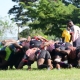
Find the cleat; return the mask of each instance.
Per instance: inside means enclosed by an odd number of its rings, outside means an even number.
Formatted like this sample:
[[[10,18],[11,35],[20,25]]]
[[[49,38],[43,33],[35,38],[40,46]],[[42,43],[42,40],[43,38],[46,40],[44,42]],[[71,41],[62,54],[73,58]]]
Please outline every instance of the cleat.
[[[52,70],[53,68],[52,64],[51,66],[48,67],[48,70]]]
[[[69,63],[68,68],[72,68],[72,65],[70,64]]]
[[[61,65],[57,64],[57,69],[60,70],[60,66]]]
[[[27,70],[30,71],[31,71],[31,66],[29,66]]]

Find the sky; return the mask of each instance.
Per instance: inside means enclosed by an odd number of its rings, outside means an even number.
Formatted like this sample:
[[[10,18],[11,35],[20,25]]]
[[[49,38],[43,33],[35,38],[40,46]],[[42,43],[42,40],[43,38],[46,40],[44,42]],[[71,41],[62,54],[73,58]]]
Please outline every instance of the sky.
[[[14,2],[11,0],[1,0],[0,3],[0,17],[4,17],[9,15],[8,12],[10,9],[11,8],[15,5],[19,4],[15,2]],[[67,0],[66,0],[64,1],[69,1]],[[12,14],[11,17],[13,17]]]
[[[8,16],[9,16],[8,12],[13,6],[19,4],[15,2],[12,2],[12,0],[1,0],[0,3],[0,17],[4,18],[3,19],[7,16],[8,17],[8,21],[11,22],[11,21]],[[14,30],[13,29],[13,34],[15,33],[15,35],[13,35],[9,33],[10,30],[6,31],[6,37],[9,36],[7,37],[14,36],[12,37],[17,36],[17,32],[16,34],[15,32],[15,29],[17,29],[17,27],[13,24],[15,28]],[[25,29],[27,28],[25,27],[21,28],[19,28],[19,32],[20,32]],[[10,18],[15,17],[11,15]],[[5,36],[5,33],[4,34]]]
[[[4,17],[9,15],[8,12],[10,9],[11,8],[15,5],[19,4],[15,2],[12,2],[12,0],[1,0],[0,3],[0,17]]]

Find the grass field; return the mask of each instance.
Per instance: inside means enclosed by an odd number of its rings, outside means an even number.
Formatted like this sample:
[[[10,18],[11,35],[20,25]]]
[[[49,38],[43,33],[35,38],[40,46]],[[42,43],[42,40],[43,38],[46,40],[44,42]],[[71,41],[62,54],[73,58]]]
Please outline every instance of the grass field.
[[[16,69],[12,70],[1,70],[0,73],[0,80],[80,80],[80,69],[73,68],[71,69],[63,69],[59,70],[55,69],[49,71],[45,69],[41,70],[37,69],[36,63],[35,62],[32,66],[32,70],[30,71],[25,70],[27,69],[27,66],[24,66],[23,70],[14,70]]]

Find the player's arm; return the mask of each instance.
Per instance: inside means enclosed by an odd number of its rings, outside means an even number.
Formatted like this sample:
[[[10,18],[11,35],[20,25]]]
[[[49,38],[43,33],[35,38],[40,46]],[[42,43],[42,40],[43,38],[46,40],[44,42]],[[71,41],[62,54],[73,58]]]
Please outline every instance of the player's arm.
[[[4,46],[4,47],[7,46],[11,45],[12,43],[16,43],[14,42],[6,42]]]
[[[13,43],[13,46],[16,48],[24,48],[20,45],[18,44],[20,43],[15,42],[17,43]]]
[[[66,37],[62,37],[62,42],[64,42],[65,38]]]
[[[69,41],[70,43],[73,39],[73,33],[70,32],[71,38],[70,36],[70,41]]]
[[[54,50],[57,52],[59,52],[63,54],[67,54],[67,56],[70,52],[70,50],[61,50],[57,48]]]
[[[27,39],[25,38],[21,38],[16,42],[23,41],[27,41]]]
[[[39,35],[37,36],[36,36],[39,40],[43,40],[48,41],[47,39]]]

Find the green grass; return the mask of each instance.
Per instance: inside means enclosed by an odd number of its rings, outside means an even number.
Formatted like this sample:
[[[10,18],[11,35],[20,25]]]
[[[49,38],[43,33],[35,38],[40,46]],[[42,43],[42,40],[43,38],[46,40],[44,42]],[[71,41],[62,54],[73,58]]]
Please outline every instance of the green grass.
[[[1,70],[0,73],[0,80],[80,80],[80,69],[73,68],[71,69],[63,69],[59,70],[55,69],[49,71],[46,69],[41,70],[37,69],[36,63],[35,62],[32,66],[32,70],[30,71],[25,70],[27,69],[27,66],[24,66],[23,70],[14,70],[16,69],[12,70]]]

